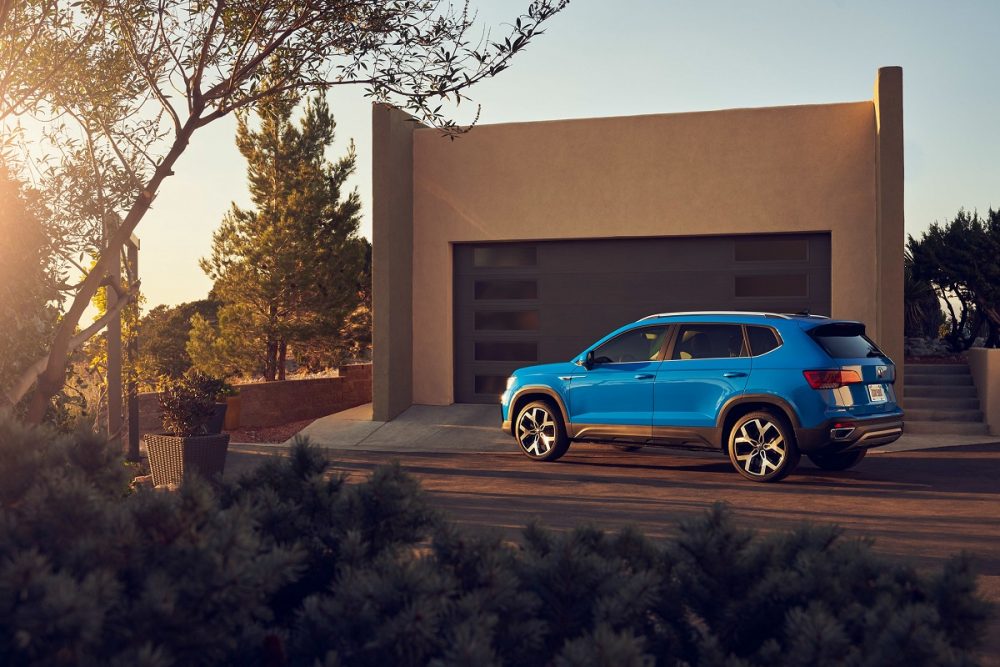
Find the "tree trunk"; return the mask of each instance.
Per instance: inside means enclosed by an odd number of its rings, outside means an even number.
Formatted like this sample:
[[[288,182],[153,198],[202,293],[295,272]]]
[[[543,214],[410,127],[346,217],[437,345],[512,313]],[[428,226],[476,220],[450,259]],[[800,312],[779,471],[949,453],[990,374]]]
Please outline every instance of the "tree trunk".
[[[277,325],[277,306],[272,303],[268,308],[268,313],[267,324],[268,330],[266,355],[264,367],[265,381],[275,381],[278,363],[277,361],[279,344],[279,339],[272,333],[275,329]]]
[[[286,368],[287,346],[287,341],[282,338],[279,343],[278,354],[278,379],[282,381],[286,380]]]
[[[987,323],[988,327],[988,336],[984,344],[985,348],[996,348],[1000,347],[1000,325],[988,319]]]
[[[980,310],[984,314],[987,327],[988,334],[984,344],[985,348],[995,348],[1000,347],[1000,309],[991,305],[983,305]]]
[[[264,379],[267,381],[275,381],[277,363],[277,354],[278,346],[277,341],[269,338],[267,342],[265,363],[264,364]]]
[[[112,261],[117,261],[124,245],[147,212],[163,180],[173,174],[173,167],[179,157],[187,148],[189,141],[199,122],[201,109],[196,109],[181,129],[170,150],[156,169],[152,177],[134,201],[128,213],[117,230],[108,240],[106,247],[80,286],[69,309],[60,322],[48,354],[48,360],[44,370],[38,377],[36,387],[30,401],[26,417],[27,423],[38,424],[42,422],[52,399],[63,388],[70,351],[70,343],[81,318],[111,267]],[[11,397],[16,404],[24,395]]]

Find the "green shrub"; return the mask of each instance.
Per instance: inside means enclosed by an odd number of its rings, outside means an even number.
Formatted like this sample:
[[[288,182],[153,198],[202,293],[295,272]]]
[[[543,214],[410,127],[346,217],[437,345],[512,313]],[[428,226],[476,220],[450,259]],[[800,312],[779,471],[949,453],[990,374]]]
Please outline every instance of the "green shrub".
[[[741,528],[721,505],[681,526],[677,539],[655,543],[632,529],[613,534],[585,527],[561,534],[530,525],[516,546],[491,535],[465,533],[433,514],[416,482],[397,466],[380,467],[366,482],[350,485],[328,470],[323,456],[303,443],[217,492],[194,482],[177,493],[127,492],[124,464],[91,435],[59,437],[0,417],[0,664],[91,665],[548,665],[588,667],[630,665],[971,665],[987,612],[967,563],[958,558],[930,577],[876,555],[865,541],[844,539],[835,527],[803,526],[789,532],[758,535]]]

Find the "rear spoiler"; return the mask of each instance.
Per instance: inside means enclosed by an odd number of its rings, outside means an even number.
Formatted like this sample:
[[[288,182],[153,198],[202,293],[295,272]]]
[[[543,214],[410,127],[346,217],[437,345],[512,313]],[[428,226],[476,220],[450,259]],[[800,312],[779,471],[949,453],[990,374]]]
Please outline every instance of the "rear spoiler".
[[[857,321],[828,321],[824,322],[817,322],[816,326],[806,327],[802,327],[812,336],[821,336],[825,335],[830,336],[864,336],[866,333],[866,328],[864,323]]]

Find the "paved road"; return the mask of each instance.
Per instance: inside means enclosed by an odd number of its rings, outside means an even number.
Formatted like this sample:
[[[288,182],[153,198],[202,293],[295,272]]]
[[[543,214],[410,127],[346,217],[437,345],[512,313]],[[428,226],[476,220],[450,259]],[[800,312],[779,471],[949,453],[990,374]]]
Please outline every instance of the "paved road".
[[[739,478],[725,458],[708,454],[649,449],[629,454],[598,445],[575,445],[559,463],[537,464],[518,454],[426,454],[344,451],[330,452],[336,467],[359,480],[377,464],[396,459],[422,482],[433,503],[462,525],[500,529],[515,538],[521,526],[535,518],[557,529],[587,521],[610,530],[632,523],[654,537],[670,535],[679,519],[697,514],[717,500],[726,501],[746,524],[761,530],[782,529],[801,521],[834,522],[846,529],[848,536],[872,536],[877,551],[908,560],[920,568],[937,567],[950,555],[965,550],[973,556],[984,596],[1000,603],[1000,444],[869,455],[856,470],[838,473],[821,472],[805,459],[798,470],[779,484],[755,484]],[[236,474],[261,458],[251,450],[231,452],[226,474]],[[1000,656],[1000,617],[991,633],[989,653]]]

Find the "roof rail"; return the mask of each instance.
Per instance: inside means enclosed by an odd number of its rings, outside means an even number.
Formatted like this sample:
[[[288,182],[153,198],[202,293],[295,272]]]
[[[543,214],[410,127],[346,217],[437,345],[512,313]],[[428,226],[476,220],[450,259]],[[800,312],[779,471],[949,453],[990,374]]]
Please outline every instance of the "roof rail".
[[[790,315],[779,313],[758,312],[750,311],[689,311],[685,312],[671,312],[651,314],[642,318],[639,321],[656,318],[672,316],[689,316],[712,315],[752,315],[785,319],[790,319]]]

